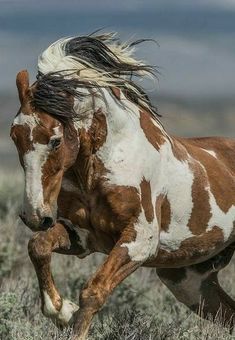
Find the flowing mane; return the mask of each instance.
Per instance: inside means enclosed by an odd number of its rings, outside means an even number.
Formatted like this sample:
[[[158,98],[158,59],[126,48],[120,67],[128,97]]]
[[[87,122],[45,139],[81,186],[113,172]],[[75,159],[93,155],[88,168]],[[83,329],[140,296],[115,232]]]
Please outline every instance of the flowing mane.
[[[38,74],[33,99],[33,103],[36,108],[41,109],[65,121],[72,118],[79,118],[73,108],[70,98],[71,95],[75,97],[81,97],[85,94],[80,89],[85,87],[92,91],[101,88],[113,87],[121,89],[127,98],[144,109],[149,111],[154,117],[158,116],[157,110],[152,104],[144,90],[131,79],[134,77],[156,77],[157,71],[155,67],[148,65],[133,57],[135,46],[150,39],[137,40],[131,43],[123,43],[116,37],[116,33],[109,33],[107,34],[65,38],[58,40],[48,47],[40,56],[38,62]]]

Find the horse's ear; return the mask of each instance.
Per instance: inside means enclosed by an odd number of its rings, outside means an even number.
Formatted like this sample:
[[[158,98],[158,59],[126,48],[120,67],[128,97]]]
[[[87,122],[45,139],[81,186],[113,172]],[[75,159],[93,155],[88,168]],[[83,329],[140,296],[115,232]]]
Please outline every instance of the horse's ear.
[[[18,91],[19,97],[21,103],[22,105],[27,91],[29,87],[29,75],[27,70],[23,70],[19,72],[16,77],[16,83]]]

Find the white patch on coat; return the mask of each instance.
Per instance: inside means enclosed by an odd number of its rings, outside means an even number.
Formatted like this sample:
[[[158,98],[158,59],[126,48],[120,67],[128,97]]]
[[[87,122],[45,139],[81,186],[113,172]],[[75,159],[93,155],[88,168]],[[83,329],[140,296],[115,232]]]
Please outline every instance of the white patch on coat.
[[[156,218],[150,223],[147,222],[145,215],[143,211],[141,211],[140,215],[137,222],[134,227],[136,234],[135,240],[128,243],[124,243],[120,246],[127,248],[129,257],[133,261],[139,262],[143,262],[152,257],[156,255],[158,245],[159,241],[159,228],[158,223]]]
[[[222,231],[224,236],[224,241],[225,243],[234,232],[235,211],[235,207],[233,204],[230,208],[226,213],[223,212],[218,205],[214,196],[208,187],[209,196],[209,200],[211,209],[211,213],[212,215],[209,221],[206,231],[208,231],[212,230],[215,226],[219,227]]]
[[[61,128],[61,124],[59,122],[59,126],[58,124],[57,126],[53,128],[54,135],[50,137],[52,138],[49,139],[53,139],[62,137],[63,135]]]
[[[33,129],[38,125],[38,121],[36,115],[34,114],[27,115],[21,112],[15,118],[13,122],[13,126],[17,125],[21,125],[22,126],[27,125],[30,129],[30,141],[34,140],[33,139]]]
[[[48,317],[52,318],[57,322],[62,325],[66,326],[72,323],[73,321],[73,316],[75,312],[79,309],[79,306],[67,299],[63,299],[62,302],[62,306],[60,310],[58,311],[54,306],[49,295],[46,291],[43,291],[43,297],[44,301],[43,314]]]
[[[28,152],[23,156],[25,168],[25,187],[24,208],[25,212],[34,213],[35,215],[37,210],[43,210],[44,206],[43,188],[42,183],[43,167],[47,160],[49,153],[48,146],[44,144],[34,143],[33,145],[33,149]]]
[[[193,235],[188,226],[189,219],[190,219],[193,207],[192,194],[192,187],[194,179],[194,176],[189,166],[189,162],[180,161],[175,158],[170,147],[166,151],[166,147],[164,144],[160,149],[162,165],[160,166],[164,169],[163,183],[166,183],[167,198],[169,202],[171,210],[171,220],[167,231],[161,231],[160,236],[160,247],[165,250],[172,251],[179,249],[182,242],[186,239],[193,236]]]
[[[73,124],[76,131],[79,132],[79,130],[83,128],[87,132],[90,128],[92,124],[95,112],[105,107],[104,102],[102,92],[103,94],[103,90],[99,89],[97,89],[95,93],[85,88],[79,88],[78,91],[83,93],[83,97],[82,95],[78,100],[78,98],[74,98],[74,104],[73,108],[77,115],[73,120]]]
[[[215,158],[217,158],[216,152],[212,150],[202,149],[203,150],[211,155]]]
[[[122,100],[123,105],[118,104],[113,98],[108,91],[104,90],[105,100],[105,105],[103,109],[106,114],[107,132],[106,141],[98,151],[97,155],[102,161],[104,165],[109,171],[107,175],[107,178],[111,184],[118,185],[130,186],[138,188],[143,176],[146,180],[151,182],[151,188],[157,187],[153,182],[157,183],[159,179],[159,175],[156,171],[156,165],[158,165],[160,161],[160,156],[156,149],[153,146],[147,139],[140,125],[139,116],[140,116],[138,107],[127,99]]]

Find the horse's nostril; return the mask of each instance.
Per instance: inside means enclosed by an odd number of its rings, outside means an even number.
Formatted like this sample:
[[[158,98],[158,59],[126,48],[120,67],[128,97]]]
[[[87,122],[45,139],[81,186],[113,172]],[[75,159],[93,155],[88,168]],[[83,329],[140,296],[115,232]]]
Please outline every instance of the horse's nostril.
[[[46,230],[51,227],[52,227],[53,223],[54,222],[52,217],[44,217],[41,224],[41,228],[44,230]]]

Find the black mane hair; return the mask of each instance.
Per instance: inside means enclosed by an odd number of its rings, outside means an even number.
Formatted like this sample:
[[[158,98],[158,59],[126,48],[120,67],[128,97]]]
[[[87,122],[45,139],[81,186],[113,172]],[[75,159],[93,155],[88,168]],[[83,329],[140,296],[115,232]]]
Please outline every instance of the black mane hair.
[[[102,75],[108,76],[108,85],[105,86],[97,81],[82,79],[79,75],[80,70],[65,70],[44,74],[39,71],[33,92],[33,105],[37,108],[43,110],[65,122],[70,119],[77,118],[79,119],[79,115],[73,110],[73,101],[71,101],[71,96],[78,98],[85,95],[78,89],[85,87],[92,90],[93,89],[108,87],[116,87],[123,91],[126,97],[142,108],[149,111],[155,117],[159,116],[156,109],[152,104],[149,98],[142,88],[135,83],[132,79],[133,77],[140,77],[144,74],[156,77],[157,72],[155,67],[138,62],[134,63],[123,62],[108,45],[113,44],[122,48],[130,48],[149,39],[138,40],[127,45],[121,45],[121,42],[112,34],[103,34],[105,35],[76,37],[66,41],[63,48],[66,56],[70,56],[84,66],[84,69],[88,68],[92,68]]]

